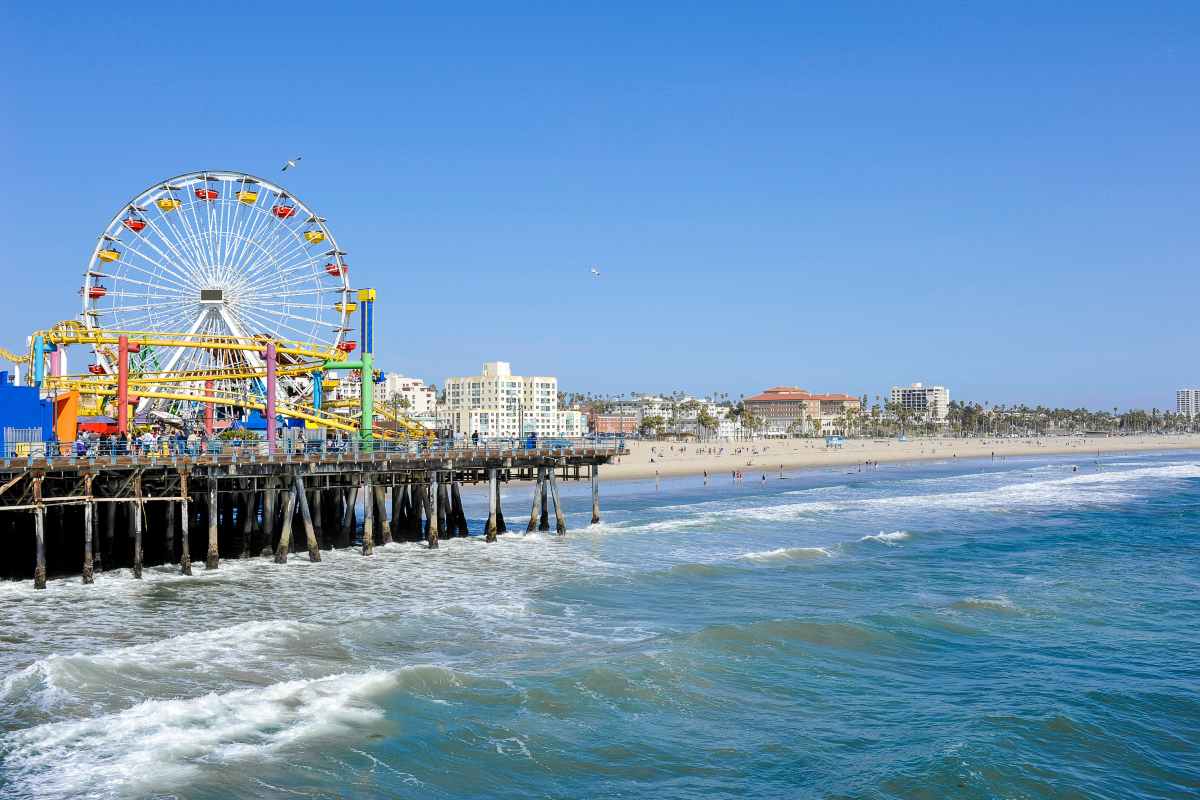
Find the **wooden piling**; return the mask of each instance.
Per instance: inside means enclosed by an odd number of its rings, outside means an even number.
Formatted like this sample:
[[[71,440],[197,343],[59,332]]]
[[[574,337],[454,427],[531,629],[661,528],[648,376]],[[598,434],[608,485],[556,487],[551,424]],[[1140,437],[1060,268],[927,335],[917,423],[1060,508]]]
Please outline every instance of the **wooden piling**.
[[[457,481],[451,481],[451,515],[454,520],[450,523],[451,529],[455,531],[455,535],[464,537],[469,536],[469,530],[464,508],[462,503],[460,483]]]
[[[84,516],[84,559],[81,580],[83,584],[94,584],[93,541],[93,533],[95,510],[95,504],[93,494],[93,485],[94,475],[88,472],[84,475],[85,495],[85,502],[83,510]]]
[[[561,504],[555,473],[555,469],[552,466],[549,470],[549,484],[554,504],[556,524],[556,535],[563,536],[567,533],[564,514]]]
[[[297,473],[293,478],[296,495],[306,535],[306,541],[310,562],[321,562],[319,543],[314,527],[314,521],[309,506],[307,496],[301,476]]]
[[[190,551],[190,512],[188,478],[188,472],[181,469],[179,473],[180,487],[180,521],[181,527],[180,550],[180,572],[184,575],[192,575]]]
[[[538,527],[539,507],[541,500],[541,495],[544,490],[543,481],[543,468],[540,466],[536,468],[536,476],[533,487],[532,498],[532,505],[530,517],[526,531],[526,533],[532,532]]]
[[[386,545],[393,541],[390,521],[388,517],[387,510],[386,487],[381,485],[374,486],[374,501],[376,508],[378,523],[380,534],[380,543]]]
[[[439,525],[439,533],[449,538],[453,537],[455,531],[449,527],[450,515],[450,506],[448,494],[447,481],[443,480],[438,481],[437,514]]]
[[[428,518],[427,540],[429,549],[437,549],[439,545],[439,522],[438,499],[438,479],[435,472],[432,481],[428,488]]]
[[[252,481],[247,481],[242,484],[248,490],[241,493],[240,516],[242,547],[241,558],[251,558],[252,543],[257,500]]]
[[[404,518],[403,495],[403,484],[397,483],[393,483],[391,490],[391,512],[390,529],[395,539],[400,539],[405,535]]]
[[[210,477],[209,482],[208,517],[208,541],[205,566],[209,570],[216,570],[219,565],[218,533],[219,519],[219,511],[217,487],[217,479]]]
[[[104,562],[111,564],[113,553],[113,543],[115,535],[117,503],[113,502],[109,502],[105,504],[105,525],[103,546],[101,547]],[[97,561],[101,561],[98,557]]]
[[[549,531],[548,511],[551,495],[553,468],[544,466],[540,468],[542,489],[541,490],[541,503],[540,518],[538,529],[541,532]]]
[[[143,530],[144,504],[142,498],[142,479],[140,473],[135,475],[133,481],[134,501],[130,506],[130,525],[133,543],[133,560],[132,573],[134,578],[141,579],[143,567]]]
[[[163,563],[171,563],[174,559],[174,550],[175,546],[174,539],[175,535],[174,526],[174,504],[169,502],[164,504],[164,550]]]
[[[291,544],[293,520],[297,498],[297,493],[295,483],[286,494],[281,522],[281,533],[279,542],[275,550],[274,559],[276,564],[286,564]]]
[[[375,500],[371,477],[370,473],[366,473],[364,477],[364,522],[362,542],[362,555],[367,556],[373,555],[374,549],[374,516]]]
[[[40,590],[45,589],[47,576],[46,563],[45,536],[45,509],[42,492],[43,475],[35,474],[33,478],[33,492],[35,527],[35,559],[34,588]]]
[[[266,557],[273,555],[274,551],[274,539],[275,521],[276,493],[271,482],[269,480],[262,493],[262,525],[264,540],[260,555]]]
[[[496,505],[496,530],[497,534],[502,534],[508,532],[504,518],[500,494],[500,483],[497,482],[495,491]]]
[[[599,479],[598,481],[599,467],[596,463],[590,466],[590,473],[592,504],[592,513],[591,524],[596,524],[600,522]]]
[[[485,541],[490,543],[496,541],[497,535],[497,502],[498,494],[497,471],[494,467],[488,470],[489,486],[489,514],[485,526]]]
[[[324,492],[319,489],[312,492],[312,497],[311,518],[314,528],[314,532],[319,549],[324,545],[323,526],[323,514],[322,499]]]

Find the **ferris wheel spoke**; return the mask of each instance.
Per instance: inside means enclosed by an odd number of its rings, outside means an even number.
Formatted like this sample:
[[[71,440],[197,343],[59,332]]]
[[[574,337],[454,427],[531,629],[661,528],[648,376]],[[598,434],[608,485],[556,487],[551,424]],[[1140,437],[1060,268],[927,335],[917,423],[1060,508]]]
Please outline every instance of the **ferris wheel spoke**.
[[[268,308],[260,308],[253,312],[242,309],[239,315],[257,324],[263,331],[283,329],[294,331],[302,337],[300,341],[311,340],[315,333],[315,329],[311,328],[307,329],[301,328],[279,319],[273,319]]]
[[[166,264],[158,261],[145,254],[141,250],[127,242],[125,246],[126,253],[132,253],[140,259],[144,260],[153,266],[177,279],[170,281],[181,288],[190,290],[190,279]],[[139,265],[133,259],[122,259],[121,265],[134,267],[147,274],[169,280],[155,272]]]
[[[281,235],[277,224],[273,229],[268,229],[267,238],[261,242],[259,250],[248,259],[240,275],[250,280],[279,261],[292,249],[298,247],[299,236],[293,231],[287,231],[286,235]]]
[[[157,200],[174,196],[162,189],[156,197],[151,197],[147,200],[157,213],[157,221],[144,214],[148,224],[148,228],[153,231],[162,243],[175,254],[177,262],[181,268],[189,272],[194,276],[198,272],[200,264],[195,257],[195,253],[187,246],[186,242],[176,229],[167,215],[174,212],[166,212],[157,205]],[[171,231],[169,237],[164,229]]]

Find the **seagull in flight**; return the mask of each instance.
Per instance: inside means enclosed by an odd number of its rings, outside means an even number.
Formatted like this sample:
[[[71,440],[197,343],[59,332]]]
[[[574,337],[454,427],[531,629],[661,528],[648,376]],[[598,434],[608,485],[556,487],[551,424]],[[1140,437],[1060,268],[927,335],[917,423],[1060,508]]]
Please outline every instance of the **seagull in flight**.
[[[594,267],[590,267],[590,271],[593,278],[599,278],[601,274],[599,270]]]
[[[297,156],[293,159],[286,161],[281,170],[281,171],[286,172],[288,169],[297,167],[298,162],[301,161],[302,156]]]

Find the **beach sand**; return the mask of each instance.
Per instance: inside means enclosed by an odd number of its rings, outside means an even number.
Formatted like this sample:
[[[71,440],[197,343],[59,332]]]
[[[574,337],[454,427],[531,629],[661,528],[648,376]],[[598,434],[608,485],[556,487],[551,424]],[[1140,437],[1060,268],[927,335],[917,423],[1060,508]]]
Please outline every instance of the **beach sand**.
[[[1147,435],[1113,437],[973,438],[917,438],[904,442],[893,439],[850,439],[840,448],[827,448],[823,439],[762,439],[751,441],[700,443],[684,443],[652,441],[626,441],[629,454],[600,470],[605,480],[638,479],[702,474],[705,470],[715,477],[741,469],[747,480],[783,470],[832,466],[857,466],[869,461],[884,463],[923,460],[964,459],[1040,455],[1077,455],[1081,463],[1112,457],[1118,454],[1162,450],[1200,449],[1200,433],[1167,436]]]

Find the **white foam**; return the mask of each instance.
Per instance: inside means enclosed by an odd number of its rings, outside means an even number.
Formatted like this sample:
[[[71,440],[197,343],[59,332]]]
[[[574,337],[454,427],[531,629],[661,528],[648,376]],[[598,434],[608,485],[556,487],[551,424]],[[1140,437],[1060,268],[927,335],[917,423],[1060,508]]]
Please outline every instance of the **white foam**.
[[[3,742],[8,753],[4,763],[17,790],[42,797],[63,797],[148,794],[156,790],[176,790],[203,769],[234,762],[257,761],[300,742],[323,736],[341,736],[382,719],[383,711],[372,699],[396,686],[398,673],[373,671],[354,675],[338,674],[317,679],[288,681],[261,688],[208,694],[194,698],[149,700],[114,714],[42,725],[8,734]]]
[[[893,545],[897,542],[908,540],[912,537],[907,531],[880,532],[879,534],[869,535],[861,537],[860,541],[874,541],[889,545]]]
[[[249,670],[287,662],[296,645],[318,633],[320,627],[290,620],[269,620],[242,624],[203,632],[189,633],[149,643],[105,650],[94,654],[52,654],[0,680],[0,702],[15,703],[24,695],[44,712],[76,699],[82,690],[102,691],[127,684],[132,678],[142,681],[161,679],[179,680],[188,677],[210,677],[215,673]]]
[[[762,562],[797,560],[832,556],[832,551],[822,547],[796,547],[792,548],[782,548],[766,551],[756,551],[743,554],[740,558],[753,561]]]

